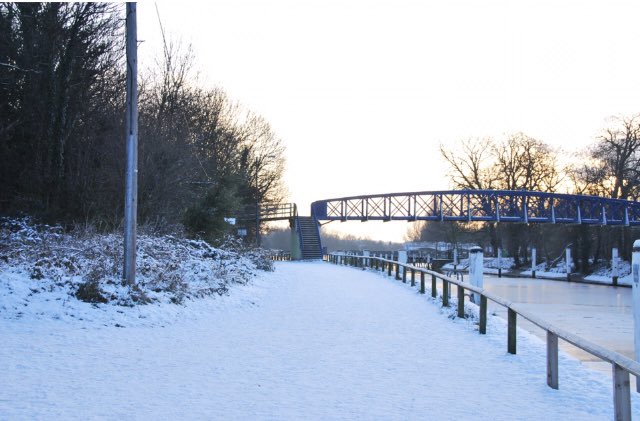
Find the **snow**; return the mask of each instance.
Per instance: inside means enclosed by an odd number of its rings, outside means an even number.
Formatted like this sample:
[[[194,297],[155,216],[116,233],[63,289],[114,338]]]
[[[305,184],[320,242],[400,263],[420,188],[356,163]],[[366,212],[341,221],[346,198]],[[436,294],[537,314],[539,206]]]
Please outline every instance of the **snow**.
[[[102,304],[119,307],[145,303],[155,307],[162,303],[181,303],[211,295],[226,295],[232,285],[246,283],[254,277],[257,269],[272,270],[272,264],[263,250],[246,249],[238,242],[229,238],[219,249],[201,240],[191,240],[171,236],[139,235],[137,240],[136,287],[122,285],[122,264],[123,236],[114,234],[100,235],[93,233],[61,233],[61,228],[33,224],[28,218],[17,220],[0,217],[0,317],[21,317],[26,313],[47,314],[46,308],[52,303],[56,317],[92,317],[91,307],[102,309]]]
[[[609,419],[613,417],[611,379],[583,367],[577,360],[560,353],[560,391],[546,387],[545,345],[533,335],[518,330],[518,355],[506,353],[506,322],[490,315],[487,335],[478,335],[476,320],[452,318],[454,308],[442,309],[439,302],[402,283],[376,273],[319,262],[277,262],[275,272],[261,272],[248,283],[230,285],[228,296],[209,295],[177,305],[166,302],[129,307],[83,303],[56,290],[32,295],[18,318],[15,312],[0,318],[3,343],[0,349],[0,409],[1,419],[302,419],[541,419]],[[25,282],[23,273],[2,274],[1,295],[8,295],[7,286]],[[640,403],[633,393],[633,414],[640,414]],[[468,305],[467,312],[473,313],[476,306]]]
[[[498,274],[498,269],[502,269],[501,273],[506,274],[510,272],[514,265],[514,261],[513,258],[507,257],[502,257],[501,259],[490,257],[484,257],[483,262],[483,273],[492,274]],[[456,267],[457,270],[468,270],[469,264],[469,258],[465,258],[460,260],[459,264]],[[441,268],[445,271],[453,271],[454,267],[453,263],[447,263]]]
[[[623,285],[632,286],[633,278],[631,271],[631,267],[630,263],[626,261],[620,260],[618,263],[618,271],[619,275],[618,282],[619,285]],[[592,282],[608,284],[612,284],[613,271],[611,267],[602,268],[593,274],[585,277],[585,279]]]

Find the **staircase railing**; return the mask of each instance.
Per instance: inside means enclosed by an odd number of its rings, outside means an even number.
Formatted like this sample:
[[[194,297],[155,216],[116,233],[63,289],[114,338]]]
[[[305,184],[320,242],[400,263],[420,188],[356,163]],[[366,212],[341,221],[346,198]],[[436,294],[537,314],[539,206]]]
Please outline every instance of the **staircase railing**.
[[[297,205],[294,203],[261,203],[258,205],[248,206],[237,214],[237,218],[240,220],[253,220],[268,221],[289,220],[298,216]]]
[[[314,222],[318,240],[318,245],[321,252],[321,254],[323,249],[322,247],[322,243],[320,233],[320,226],[316,217],[312,215],[312,218]]]
[[[303,238],[302,231],[299,219],[299,218],[296,214],[295,221],[295,227],[298,238],[298,240],[300,245],[301,259],[304,255],[305,247]]]
[[[294,203],[266,203],[260,204],[259,211],[259,219],[263,221],[284,220],[292,218],[297,218],[298,214],[297,209],[297,205]]]

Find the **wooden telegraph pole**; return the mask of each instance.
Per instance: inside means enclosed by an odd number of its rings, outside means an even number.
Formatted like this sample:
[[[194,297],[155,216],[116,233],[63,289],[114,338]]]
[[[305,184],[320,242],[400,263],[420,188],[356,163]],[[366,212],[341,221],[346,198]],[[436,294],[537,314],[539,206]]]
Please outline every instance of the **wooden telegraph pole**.
[[[125,201],[124,230],[124,281],[130,285],[135,284],[136,254],[137,195],[137,183],[138,161],[137,157],[138,141],[138,101],[137,78],[137,29],[136,2],[126,2],[126,50],[127,64],[126,87],[126,115],[125,119],[126,139]]]
[[[636,361],[640,361],[640,240],[635,240],[633,244],[632,255],[632,294],[634,321],[634,339],[635,355]],[[636,391],[640,394],[640,379],[636,379]]]

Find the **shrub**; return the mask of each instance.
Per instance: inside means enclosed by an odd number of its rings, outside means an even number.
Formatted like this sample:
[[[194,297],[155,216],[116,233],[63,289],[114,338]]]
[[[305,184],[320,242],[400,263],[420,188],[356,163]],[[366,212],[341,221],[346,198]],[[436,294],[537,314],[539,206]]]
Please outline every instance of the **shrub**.
[[[75,295],[79,300],[90,303],[106,303],[110,300],[104,295],[105,293],[101,289],[97,281],[87,281],[79,285]]]

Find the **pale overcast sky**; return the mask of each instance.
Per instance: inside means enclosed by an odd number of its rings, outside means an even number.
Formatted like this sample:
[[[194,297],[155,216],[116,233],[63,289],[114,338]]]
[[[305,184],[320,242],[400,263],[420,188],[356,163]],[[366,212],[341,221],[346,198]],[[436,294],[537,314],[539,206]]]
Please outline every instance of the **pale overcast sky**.
[[[149,67],[151,57],[159,55],[161,46],[156,4],[168,35],[192,46],[202,83],[223,88],[231,98],[266,118],[287,146],[287,182],[291,198],[306,215],[313,200],[360,194],[445,189],[450,187],[437,146],[472,137],[498,136],[519,131],[569,151],[577,150],[591,143],[610,115],[640,113],[640,24],[640,1],[517,1],[425,1],[324,1],[215,0],[201,3],[159,1],[138,3],[138,27],[140,68]],[[377,239],[402,239],[407,223],[350,223],[330,225]]]

